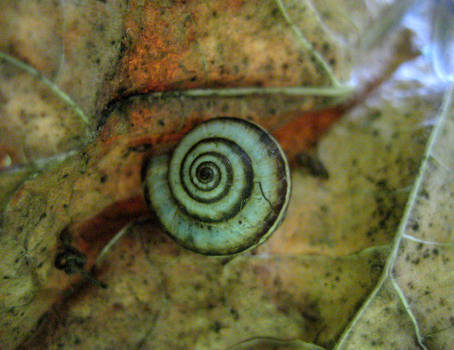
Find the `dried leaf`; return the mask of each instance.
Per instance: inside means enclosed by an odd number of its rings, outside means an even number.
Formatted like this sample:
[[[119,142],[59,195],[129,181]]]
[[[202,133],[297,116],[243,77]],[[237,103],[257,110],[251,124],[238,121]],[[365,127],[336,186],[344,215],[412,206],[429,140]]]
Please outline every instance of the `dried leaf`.
[[[454,282],[454,277],[451,259],[454,253],[451,233],[453,185],[451,170],[454,165],[451,146],[454,135],[454,85],[446,93],[442,109],[432,132],[420,170],[411,193],[389,257],[383,275],[374,291],[370,296],[336,345],[336,349],[366,349],[372,346],[379,349],[414,348],[419,347],[425,349],[435,348],[448,349],[454,337],[451,309],[454,302],[451,289]],[[388,341],[383,340],[384,333]]]
[[[318,145],[318,156],[330,175],[328,180],[307,176],[303,169],[293,168],[294,196],[286,222],[267,244],[251,253],[230,260],[198,256],[179,248],[163,234],[155,222],[132,221],[147,213],[141,187],[141,166],[148,155],[170,150],[185,131],[202,120],[226,113],[257,121],[273,131],[295,117],[307,117],[303,112],[346,98],[352,90],[343,83],[349,75],[350,46],[374,20],[374,12],[389,7],[389,1],[266,1],[258,8],[254,2],[210,2],[130,1],[127,8],[122,1],[7,4],[0,20],[6,29],[1,48],[17,61],[4,70],[14,77],[10,87],[23,80],[34,81],[32,96],[46,95],[46,110],[53,115],[50,131],[56,131],[56,123],[64,119],[61,147],[49,147],[40,134],[2,140],[3,154],[20,145],[29,157],[15,156],[12,163],[26,162],[30,157],[50,157],[17,172],[3,173],[0,178],[2,218],[0,236],[3,258],[0,268],[1,345],[7,349],[19,346],[38,349],[63,347],[80,348],[227,349],[258,348],[300,349],[346,347],[355,335],[383,328],[375,320],[377,314],[387,317],[391,330],[408,330],[396,343],[411,345],[421,343],[446,344],[451,335],[448,314],[440,319],[427,316],[425,291],[429,289],[430,268],[420,259],[448,265],[450,243],[412,234],[397,236],[410,260],[419,259],[419,271],[394,254],[392,280],[379,279],[415,173],[424,147],[426,126],[422,125],[439,101],[437,92],[422,94],[417,83],[395,76],[363,105],[351,111]],[[84,253],[98,278],[109,285],[107,289],[96,288],[80,277],[55,269],[55,257],[70,235],[74,246]],[[378,282],[387,287],[374,293],[365,306],[374,324],[355,322],[335,346],[339,336]],[[310,131],[300,149],[304,150],[321,136],[319,118],[308,118],[299,125]],[[31,21],[35,12],[51,19],[37,37],[22,38],[43,21]],[[85,127],[68,127],[81,122],[86,114],[92,131],[101,122],[97,139],[87,137]],[[451,306],[440,276],[436,286],[440,303]],[[8,104],[25,105],[29,100],[11,95]],[[60,115],[67,105],[74,107],[66,120]],[[51,157],[76,148],[60,160]],[[20,113],[12,113],[7,121],[20,120]],[[418,249],[419,244],[435,245],[432,250]],[[416,284],[415,273],[426,278]],[[427,213],[434,207],[427,201]],[[65,142],[73,136],[78,142]]]

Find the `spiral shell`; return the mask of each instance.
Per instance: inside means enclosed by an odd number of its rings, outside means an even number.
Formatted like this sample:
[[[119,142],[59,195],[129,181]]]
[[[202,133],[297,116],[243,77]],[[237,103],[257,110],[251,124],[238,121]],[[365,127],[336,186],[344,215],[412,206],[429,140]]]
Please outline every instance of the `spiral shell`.
[[[241,119],[222,117],[203,122],[185,135],[173,152],[172,156],[166,155],[156,157],[151,160],[146,169],[145,190],[150,206],[154,210],[166,232],[184,247],[199,253],[209,255],[228,255],[237,253],[262,243],[278,226],[285,215],[290,195],[290,181],[289,168],[285,155],[277,142],[266,130],[255,124]]]

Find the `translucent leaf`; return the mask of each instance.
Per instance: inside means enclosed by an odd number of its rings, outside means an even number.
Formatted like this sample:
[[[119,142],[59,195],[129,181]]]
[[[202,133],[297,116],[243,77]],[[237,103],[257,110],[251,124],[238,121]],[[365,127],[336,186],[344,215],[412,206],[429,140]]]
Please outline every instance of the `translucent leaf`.
[[[450,0],[434,0],[432,7],[432,19],[433,23],[432,36],[432,53],[436,72],[443,80],[454,81],[454,1]]]

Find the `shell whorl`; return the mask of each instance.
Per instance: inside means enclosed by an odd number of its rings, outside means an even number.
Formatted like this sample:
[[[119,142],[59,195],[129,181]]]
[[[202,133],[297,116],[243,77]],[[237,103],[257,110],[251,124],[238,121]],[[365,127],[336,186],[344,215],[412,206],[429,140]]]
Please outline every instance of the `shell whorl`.
[[[145,184],[149,202],[167,233],[184,247],[199,253],[209,255],[228,255],[238,253],[261,243],[276,229],[285,215],[290,195],[290,179],[289,168],[285,154],[274,138],[265,130],[257,125],[241,119],[222,117],[209,120],[200,124],[185,135],[173,152],[172,156],[164,155],[152,158],[147,167]]]

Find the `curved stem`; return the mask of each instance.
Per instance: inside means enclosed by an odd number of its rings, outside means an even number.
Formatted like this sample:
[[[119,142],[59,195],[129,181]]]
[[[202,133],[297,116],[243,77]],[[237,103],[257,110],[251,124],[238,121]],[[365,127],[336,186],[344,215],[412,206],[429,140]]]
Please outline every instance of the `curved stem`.
[[[89,119],[82,110],[71,98],[71,97],[64,92],[55,84],[40,72],[31,66],[3,52],[0,52],[0,58],[6,62],[18,68],[23,70],[39,80],[50,89],[53,93],[65,103],[83,120],[83,122],[89,125]]]
[[[283,4],[282,0],[275,0],[278,6],[286,21],[291,27],[294,32],[297,36],[303,46],[315,60],[326,73],[334,87],[338,87],[341,86],[340,82],[336,78],[331,68],[325,60],[314,48],[311,44],[306,38],[298,26],[297,27],[290,17],[284,5]]]

